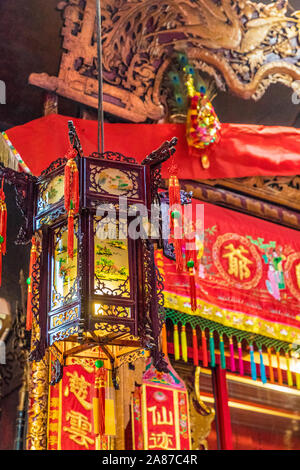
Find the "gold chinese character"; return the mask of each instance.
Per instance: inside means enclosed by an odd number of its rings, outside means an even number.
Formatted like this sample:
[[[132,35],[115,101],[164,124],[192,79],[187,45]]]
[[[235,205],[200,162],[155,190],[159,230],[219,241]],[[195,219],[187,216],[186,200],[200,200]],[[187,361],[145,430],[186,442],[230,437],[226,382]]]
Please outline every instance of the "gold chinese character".
[[[152,406],[154,407],[148,408],[148,411],[152,413],[152,422],[154,426],[159,425],[168,425],[173,426],[173,415],[172,411],[169,411],[169,419],[167,416],[167,411],[165,407],[164,406],[161,408],[161,412],[157,410],[157,406]]]
[[[51,398],[50,401],[50,407],[53,408],[57,408],[59,405],[59,398]]]
[[[296,269],[296,276],[298,288],[300,289],[300,263],[296,266],[295,271]]]
[[[53,446],[57,445],[58,441],[57,436],[55,435],[50,435],[49,438],[48,442],[49,446]]]
[[[248,266],[249,265],[254,263],[244,255],[250,253],[246,248],[241,245],[236,249],[232,243],[225,247],[226,250],[230,250],[230,252],[223,254],[223,258],[228,258],[229,265],[228,270],[229,275],[233,275],[241,280],[249,278],[251,274],[250,270]]]
[[[72,410],[66,414],[66,421],[70,421],[70,427],[65,427],[62,429],[70,434],[69,438],[79,445],[84,447],[88,449],[90,444],[94,444],[94,440],[90,437],[86,435],[92,431],[92,426],[87,417],[80,413]]]
[[[59,418],[59,410],[55,409],[50,409],[49,414],[49,419],[52,420],[58,420]]]
[[[86,400],[88,393],[88,389],[91,385],[86,381],[83,375],[79,376],[76,370],[74,373],[67,372],[67,376],[70,376],[69,383],[69,387],[66,387],[64,391],[64,396],[67,397],[69,396],[69,392],[73,393],[82,406],[87,410],[92,410],[92,404]]]
[[[49,431],[52,432],[57,432],[58,423],[49,423]]]
[[[149,441],[152,441],[151,445],[149,442],[149,450],[158,448],[166,450],[168,449],[171,450],[176,448],[172,447],[173,443],[172,440],[173,436],[164,432],[156,434],[152,432],[151,436],[149,437]]]

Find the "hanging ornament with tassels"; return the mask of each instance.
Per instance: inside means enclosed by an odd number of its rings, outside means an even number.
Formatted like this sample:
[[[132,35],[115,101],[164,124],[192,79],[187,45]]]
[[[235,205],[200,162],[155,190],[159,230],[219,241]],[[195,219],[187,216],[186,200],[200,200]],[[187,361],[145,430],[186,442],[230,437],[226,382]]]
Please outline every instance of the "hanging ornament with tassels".
[[[169,205],[170,227],[170,243],[173,243],[176,261],[176,266],[177,272],[183,272],[183,231],[182,216],[181,203],[180,186],[177,174],[178,169],[174,162],[174,157],[172,157],[172,162],[169,171],[170,175],[169,180]]]
[[[37,260],[38,252],[37,245],[37,241],[35,237],[32,237],[32,245],[30,255],[29,277],[27,279],[28,288],[27,295],[27,307],[26,326],[26,330],[30,331],[32,327],[32,320],[33,316],[32,309],[33,287],[33,269],[35,264]]]
[[[73,260],[74,252],[74,218],[79,210],[79,174],[77,166],[75,159],[77,155],[77,151],[72,147],[66,154],[67,162],[65,166],[64,183],[64,198],[65,208],[68,214],[68,238],[67,247],[68,257]]]
[[[2,256],[6,254],[6,242],[7,222],[7,209],[5,199],[5,195],[3,187],[4,185],[4,180],[2,180],[2,185],[0,191],[0,287],[2,284]]]
[[[186,83],[188,95],[190,99],[190,103],[187,115],[187,141],[189,146],[197,149],[204,150],[212,144],[219,141],[220,122],[209,99],[208,92],[205,86],[202,84],[197,92],[194,82],[194,70],[192,66],[187,65],[183,68],[186,74]],[[208,169],[210,165],[209,159],[207,155],[203,153],[201,157],[202,165],[204,169]]]
[[[105,372],[104,365],[103,361],[99,359],[95,363],[95,374],[93,392],[93,431],[96,436],[104,436],[105,432]]]

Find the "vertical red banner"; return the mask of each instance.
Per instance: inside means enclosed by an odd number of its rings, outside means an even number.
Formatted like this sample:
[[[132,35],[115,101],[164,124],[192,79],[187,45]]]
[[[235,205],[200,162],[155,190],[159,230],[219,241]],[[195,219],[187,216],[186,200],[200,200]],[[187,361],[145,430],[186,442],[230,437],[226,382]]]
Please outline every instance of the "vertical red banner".
[[[142,387],[142,402],[143,420],[144,442],[145,449],[154,450],[190,450],[189,428],[187,401],[187,392],[154,385],[144,384]]]
[[[48,428],[48,450],[99,450],[108,448],[108,438],[104,436],[95,436],[93,426],[93,404],[92,395],[95,376],[94,367],[84,367],[79,364],[65,366],[62,380],[56,386],[50,386],[49,391]]]

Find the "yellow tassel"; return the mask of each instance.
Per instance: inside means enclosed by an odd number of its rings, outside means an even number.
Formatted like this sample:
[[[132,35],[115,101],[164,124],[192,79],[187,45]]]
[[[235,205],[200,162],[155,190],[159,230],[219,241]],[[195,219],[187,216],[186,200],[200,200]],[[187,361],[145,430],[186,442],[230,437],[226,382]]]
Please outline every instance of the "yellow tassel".
[[[296,373],[296,386],[299,391],[300,389],[300,373]]]
[[[111,371],[107,371],[108,376],[107,379],[107,386],[105,402],[105,435],[108,436],[115,436],[116,434],[116,429],[115,408],[115,404],[113,396],[113,386],[111,376]]]
[[[289,355],[288,353],[284,354],[286,355],[287,373],[287,378],[288,386],[293,387],[293,379],[292,374],[290,368],[290,360]]]
[[[161,335],[162,347],[162,351],[166,357],[168,356],[167,345],[167,339],[166,324],[164,323],[162,327]]]
[[[186,328],[183,324],[181,330],[181,337],[182,355],[182,359],[186,362],[188,362],[188,356],[187,345]]]
[[[174,325],[174,356],[175,360],[179,360],[180,358],[179,338],[178,330],[178,326],[176,325]]]

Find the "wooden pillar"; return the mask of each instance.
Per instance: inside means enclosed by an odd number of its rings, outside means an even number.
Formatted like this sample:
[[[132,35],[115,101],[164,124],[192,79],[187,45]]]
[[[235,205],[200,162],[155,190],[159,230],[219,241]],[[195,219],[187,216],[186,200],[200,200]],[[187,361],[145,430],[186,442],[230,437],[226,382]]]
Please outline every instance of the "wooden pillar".
[[[221,369],[219,365],[212,369],[213,375],[213,386],[215,399],[216,417],[218,444],[219,450],[233,450],[232,438],[232,434],[230,412],[228,402],[228,398],[226,378],[226,370],[222,369]]]

